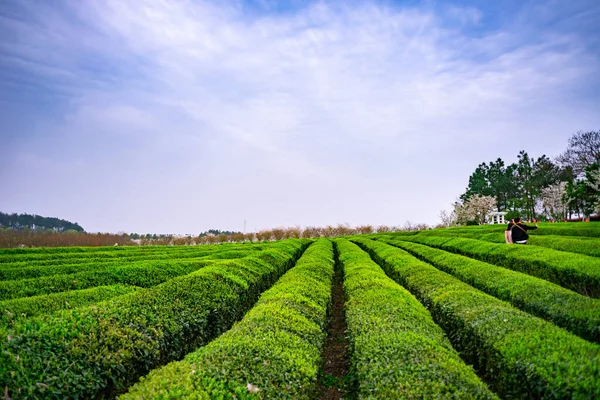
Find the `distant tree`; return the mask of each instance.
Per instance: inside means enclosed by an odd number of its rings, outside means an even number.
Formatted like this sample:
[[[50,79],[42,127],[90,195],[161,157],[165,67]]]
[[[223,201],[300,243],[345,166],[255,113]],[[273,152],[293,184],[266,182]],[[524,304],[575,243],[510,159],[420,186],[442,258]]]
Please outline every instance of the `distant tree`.
[[[374,232],[374,229],[372,225],[361,225],[363,226],[359,226],[355,229],[361,234],[370,234]]]
[[[285,229],[285,233],[284,237],[287,238],[300,238],[301,234],[301,227],[299,226],[292,226],[294,227],[289,227]]]
[[[515,173],[517,167],[515,163],[505,167],[503,159],[499,158],[496,161],[480,164],[469,178],[469,183],[465,192],[460,199],[464,202],[474,195],[491,196],[496,198],[497,206],[497,211],[504,211],[509,209],[512,204],[511,200],[515,198],[518,192],[517,183]]]
[[[454,206],[454,211],[456,218],[458,224],[465,225],[474,222],[478,224],[485,224],[490,213],[494,211],[497,206],[495,197],[490,196],[473,195],[466,202],[462,203],[457,202]]]
[[[534,182],[534,168],[533,166],[534,162],[525,151],[521,151],[518,156],[516,180],[517,179],[519,194],[517,203],[524,213],[524,215],[527,219],[531,219],[535,218],[535,209],[537,194],[537,187]]]
[[[393,228],[389,226],[385,225],[380,225],[379,227],[378,225],[376,229],[377,233],[383,233],[392,232],[393,230]]]
[[[331,225],[328,225],[323,228],[320,229],[320,235],[325,237],[330,238],[337,236],[336,233],[336,229],[335,227]]]
[[[302,231],[301,237],[304,238],[313,238],[320,237],[320,232],[321,232],[320,228],[311,226],[306,226]]]
[[[565,217],[567,206],[565,199],[567,183],[565,182],[559,182],[542,189],[540,193],[543,208],[546,214],[555,220],[560,220]]]
[[[51,229],[57,232],[63,232],[68,230],[72,230],[78,232],[84,232],[84,230],[79,224],[53,217],[45,217],[37,215],[23,214],[15,214],[17,213],[9,214],[0,212],[0,226],[17,230],[23,229],[26,227],[32,230],[46,230]]]
[[[441,225],[446,228],[455,225],[457,222],[456,212],[454,210],[449,212],[445,210],[441,210],[439,214],[439,216],[441,220]]]
[[[272,232],[269,230],[261,230],[255,234],[258,241],[266,241],[271,240]]]
[[[585,174],[585,169],[596,163],[600,163],[600,130],[598,131],[580,131],[573,135],[568,141],[568,147],[566,151],[557,157],[557,161],[565,168],[570,167],[575,175],[575,176],[580,177]]]
[[[564,197],[568,208],[569,216],[575,214],[583,218],[588,217],[594,213],[599,211],[600,203],[600,164],[595,163],[585,168],[585,174],[579,178],[568,180],[566,187],[566,192]]]

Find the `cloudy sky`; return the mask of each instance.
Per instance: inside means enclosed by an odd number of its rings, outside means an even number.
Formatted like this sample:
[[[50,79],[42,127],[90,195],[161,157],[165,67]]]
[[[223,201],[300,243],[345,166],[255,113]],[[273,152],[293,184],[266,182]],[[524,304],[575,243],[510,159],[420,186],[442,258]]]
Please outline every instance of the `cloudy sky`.
[[[512,163],[522,148],[534,156],[556,156],[566,148],[568,138],[578,131],[600,129],[600,4],[597,0],[523,1],[334,1],[77,0],[1,0],[0,11],[0,211],[37,214],[74,220],[91,232],[197,233],[212,228],[242,230],[246,219],[248,230],[290,225],[363,224],[403,225],[406,221],[436,223],[440,209],[446,209],[466,188],[469,176],[479,163],[500,158]]]

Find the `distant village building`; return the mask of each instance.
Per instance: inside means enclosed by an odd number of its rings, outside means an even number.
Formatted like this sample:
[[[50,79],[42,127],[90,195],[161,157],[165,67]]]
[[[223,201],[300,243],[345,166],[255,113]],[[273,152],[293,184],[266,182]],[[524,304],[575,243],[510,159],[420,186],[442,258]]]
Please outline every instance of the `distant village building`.
[[[488,224],[504,224],[506,223],[505,216],[508,212],[491,212],[488,216]]]

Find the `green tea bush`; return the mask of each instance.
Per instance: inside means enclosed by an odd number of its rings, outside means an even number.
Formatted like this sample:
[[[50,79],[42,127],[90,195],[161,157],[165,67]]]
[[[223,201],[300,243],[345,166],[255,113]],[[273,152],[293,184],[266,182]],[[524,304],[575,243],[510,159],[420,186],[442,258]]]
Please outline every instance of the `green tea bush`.
[[[250,248],[236,249],[238,248],[220,248],[216,246],[207,247],[201,246],[168,247],[164,246],[158,249],[151,251],[107,252],[86,254],[86,253],[73,255],[68,253],[60,257],[52,257],[43,253],[25,257],[26,259],[2,263],[0,265],[0,271],[13,271],[19,268],[46,267],[68,265],[80,265],[84,267],[91,264],[118,262],[132,262],[148,260],[180,259],[201,257],[222,252],[233,251],[237,250],[246,251]]]
[[[22,249],[33,251],[24,253],[0,255],[0,270],[6,268],[33,266],[46,266],[66,264],[72,264],[108,261],[129,261],[174,258],[182,258],[199,257],[210,254],[231,251],[254,251],[259,250],[265,245],[257,244],[224,243],[217,245],[187,246],[160,246],[138,247],[117,247],[105,249],[103,251],[63,252],[54,253],[50,252],[32,252],[40,249]]]
[[[415,295],[430,311],[434,319],[448,334],[454,346],[468,362],[472,363],[489,384],[502,398],[570,398],[585,399],[600,398],[600,346],[582,339],[546,321],[519,310],[507,303],[488,295],[416,258],[402,250],[386,244],[370,240],[352,239],[370,253],[374,260],[383,267],[387,274]]]
[[[327,320],[327,310],[331,300],[331,290],[334,268],[332,243],[327,239],[320,239],[306,250],[295,266],[291,269],[270,289],[263,293],[256,305],[230,330],[211,343],[188,355],[181,361],[174,362],[143,377],[121,400],[132,399],[168,399],[189,398],[204,399],[249,398],[282,399],[310,399],[314,398]]]
[[[594,237],[575,237],[552,235],[537,235],[532,231],[529,237],[528,244],[531,245],[550,248],[556,250],[582,254],[596,257],[600,257],[600,238]],[[504,232],[488,233],[480,234],[471,232],[467,233],[455,233],[436,230],[419,232],[415,237],[433,236],[471,238],[496,243],[505,243]]]
[[[489,294],[506,301],[523,310],[548,320],[588,340],[600,342],[600,300],[587,297],[544,280],[466,257],[423,245],[404,241],[393,240],[388,243],[400,248],[471,285]]]
[[[477,376],[471,367],[467,366],[453,348],[440,327],[436,325],[427,309],[411,294],[387,276],[381,268],[358,246],[346,240],[336,240],[340,262],[344,272],[344,287],[347,299],[345,307],[351,353],[350,358],[352,375],[356,381],[358,399],[404,399],[463,398],[491,399],[496,397]]]
[[[35,278],[46,276],[69,274],[83,272],[104,271],[114,267],[120,268],[125,265],[132,267],[138,265],[150,265],[154,262],[164,262],[166,266],[168,263],[179,262],[185,263],[196,262],[201,259],[219,260],[241,258],[245,257],[256,251],[250,248],[242,249],[226,249],[219,251],[204,251],[180,253],[167,252],[137,257],[98,259],[85,259],[85,262],[39,266],[28,266],[17,268],[13,267],[7,268],[0,267],[0,281],[7,280],[15,280]]]
[[[74,290],[117,284],[119,283],[147,288],[164,282],[175,277],[184,275],[209,265],[214,262],[209,260],[187,261],[173,260],[175,261],[160,261],[110,265],[104,269],[87,271],[71,274],[46,276],[38,278],[4,281],[0,281],[0,301],[24,297],[28,297]]]
[[[593,297],[600,297],[600,262],[599,258],[528,245],[511,245],[491,243],[475,239],[442,237],[436,236],[424,237],[414,236],[398,238],[402,240],[414,242],[438,248],[470,257],[518,271],[547,280],[582,294]]]
[[[0,325],[8,326],[22,319],[38,315],[51,313],[57,311],[67,309],[71,309],[88,305],[133,292],[140,289],[139,287],[127,285],[118,284],[110,286],[101,286],[89,289],[77,290],[59,293],[29,297],[3,301],[0,302]]]
[[[190,274],[172,279],[160,285],[89,306],[26,319],[16,325],[0,343],[0,387],[6,388],[8,396],[14,398],[88,398],[111,397],[125,389],[152,369],[182,357],[199,346],[204,345],[229,328],[255,302],[259,295],[291,266],[308,243],[301,240],[289,240],[273,244],[267,249],[245,258],[219,262]]]

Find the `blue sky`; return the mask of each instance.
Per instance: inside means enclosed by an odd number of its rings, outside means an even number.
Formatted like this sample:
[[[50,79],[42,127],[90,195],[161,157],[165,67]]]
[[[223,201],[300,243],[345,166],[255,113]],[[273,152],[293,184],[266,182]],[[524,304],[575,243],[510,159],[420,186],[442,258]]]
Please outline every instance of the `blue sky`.
[[[78,221],[87,231],[195,233],[212,228],[241,230],[245,219],[249,230],[289,225],[364,224],[403,225],[406,221],[436,223],[440,209],[446,209],[466,188],[468,177],[479,163],[500,157],[511,163],[522,148],[534,156],[556,156],[566,148],[568,138],[579,130],[600,130],[600,1],[294,1],[91,0],[5,0],[0,3],[0,211],[32,213]]]

